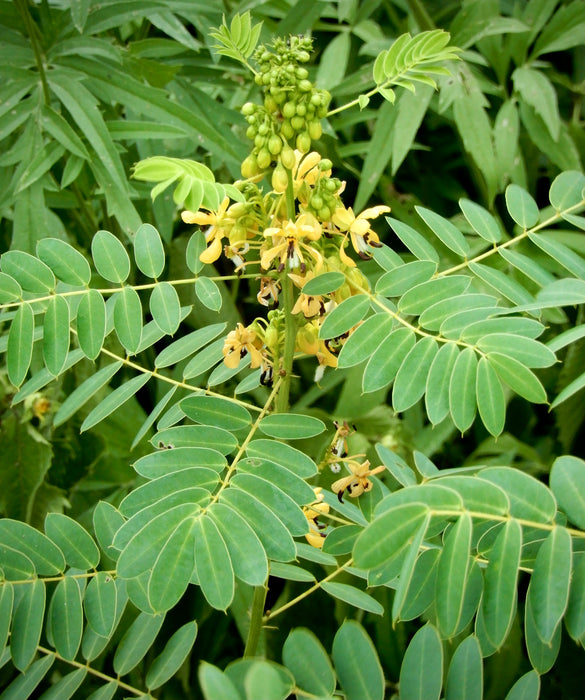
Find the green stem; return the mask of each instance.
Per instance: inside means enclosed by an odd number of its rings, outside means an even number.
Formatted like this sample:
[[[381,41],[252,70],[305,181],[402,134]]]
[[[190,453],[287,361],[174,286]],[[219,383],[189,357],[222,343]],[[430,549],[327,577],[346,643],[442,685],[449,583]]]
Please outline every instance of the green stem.
[[[15,3],[24,23],[29,36],[41,82],[44,97],[44,101],[47,106],[50,106],[51,100],[51,96],[47,80],[42,50],[39,40],[38,31],[36,24],[30,14],[28,3],[24,0],[15,0]]]
[[[287,412],[289,405],[290,385],[291,381],[297,329],[296,322],[292,314],[292,309],[294,305],[293,284],[285,267],[282,273],[281,280],[283,307],[285,314],[285,335],[284,346],[282,351],[280,368],[275,366],[275,370],[279,371],[282,377],[282,381],[275,404],[275,412],[280,413]],[[288,170],[288,184],[286,192],[287,217],[291,220],[295,219],[294,189],[293,184],[292,171]]]
[[[256,586],[254,590],[254,595],[249,628],[243,657],[247,658],[255,656],[263,626],[263,619],[264,607],[268,588],[265,582],[265,585]]]

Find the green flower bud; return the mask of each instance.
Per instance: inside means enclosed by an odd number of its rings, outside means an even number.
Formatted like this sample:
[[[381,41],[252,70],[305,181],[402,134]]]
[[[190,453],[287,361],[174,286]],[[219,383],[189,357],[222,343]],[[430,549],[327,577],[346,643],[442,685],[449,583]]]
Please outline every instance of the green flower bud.
[[[314,210],[318,212],[324,205],[324,203],[323,198],[319,195],[314,193],[310,200],[310,205]]]
[[[298,103],[296,107],[296,114],[302,117],[307,113],[307,108],[305,104],[301,103]]]
[[[265,145],[266,141],[266,137],[261,135],[262,134],[257,134],[254,139],[254,143],[256,148],[261,148]]]
[[[309,122],[308,127],[309,134],[312,140],[316,140],[320,138],[322,134],[322,127],[320,121],[316,120],[312,120],[314,121]]]
[[[283,105],[282,112],[283,116],[288,119],[292,118],[296,113],[297,107],[296,102],[292,101],[288,101]]]
[[[247,129],[246,132],[247,139],[254,140],[257,134],[257,130],[255,126],[250,125]]]
[[[280,161],[276,166],[273,172],[271,180],[272,186],[275,191],[279,193],[283,193],[287,189],[288,181],[288,177],[285,168]]]
[[[332,215],[331,211],[327,206],[323,206],[323,207],[319,209],[318,214],[319,218],[324,222],[329,221]]]
[[[272,157],[270,153],[267,148],[264,147],[259,150],[257,157],[257,162],[259,170],[264,170],[268,168],[272,160]]]
[[[241,167],[241,172],[243,177],[247,179],[253,177],[258,174],[258,165],[256,156],[252,153],[242,162]]]
[[[310,135],[306,132],[302,132],[297,136],[296,143],[296,148],[302,153],[309,153],[311,146],[311,140]]]
[[[310,92],[313,88],[312,84],[309,80],[303,79],[298,83],[298,89],[302,92]]]
[[[300,67],[296,69],[295,74],[297,78],[301,81],[305,81],[308,77],[309,73],[307,69],[305,68]]]
[[[296,161],[293,149],[287,144],[282,147],[283,148],[280,154],[280,159],[284,167],[290,170],[294,167]]]
[[[292,126],[290,120],[284,120],[281,126],[281,133],[283,137],[287,139],[291,139],[295,135],[295,131]]]
[[[248,116],[252,115],[256,111],[257,107],[254,103],[248,102],[243,105],[241,112],[244,116]]]
[[[293,128],[297,131],[304,129],[305,125],[305,119],[300,116],[296,115],[292,117],[290,121]]]
[[[282,139],[278,136],[273,134],[268,141],[268,149],[272,155],[277,155],[281,152],[282,148]]]
[[[264,105],[266,109],[269,113],[272,113],[276,111],[278,107],[277,103],[271,95],[267,94],[265,97],[264,101]]]

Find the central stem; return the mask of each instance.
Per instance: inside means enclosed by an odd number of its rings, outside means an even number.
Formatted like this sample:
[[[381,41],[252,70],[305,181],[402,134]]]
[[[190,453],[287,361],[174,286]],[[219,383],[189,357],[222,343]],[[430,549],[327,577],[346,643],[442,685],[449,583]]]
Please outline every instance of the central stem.
[[[285,337],[280,370],[282,381],[275,404],[275,412],[282,413],[287,411],[289,407],[290,383],[291,383],[293,362],[296,343],[297,324],[291,310],[294,306],[293,289],[293,284],[286,269],[282,271],[281,282],[283,306],[285,314]],[[292,171],[287,169],[288,181],[286,193],[286,200],[287,216],[292,222],[295,218],[294,191]]]

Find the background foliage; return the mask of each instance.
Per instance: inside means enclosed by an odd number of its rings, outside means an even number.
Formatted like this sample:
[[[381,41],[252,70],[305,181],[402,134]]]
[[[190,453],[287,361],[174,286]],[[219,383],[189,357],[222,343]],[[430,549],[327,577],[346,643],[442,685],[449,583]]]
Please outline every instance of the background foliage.
[[[582,305],[585,301],[583,118],[585,2],[552,0],[451,2],[287,2],[31,2],[0,2],[2,72],[0,85],[1,347],[7,361],[0,377],[0,514],[0,683],[2,698],[61,697],[259,698],[311,697],[490,698],[580,697],[583,682],[585,478],[583,443]],[[245,366],[232,373],[221,362],[224,336],[255,313],[256,286],[219,260],[215,270],[197,260],[205,241],[179,221],[171,187],[151,201],[149,178],[130,178],[135,162],[156,155],[191,159],[208,167],[187,175],[210,202],[219,200],[249,151],[240,106],[258,94],[244,66],[214,52],[213,28],[247,9],[264,42],[276,35],[312,33],[317,51],[310,77],[333,95],[318,150],[332,161],[356,212],[379,202],[393,207],[388,220],[375,223],[384,247],[360,266],[372,288],[349,298],[329,316],[321,338],[335,338],[366,319],[339,354],[339,365],[315,384],[313,359],[298,362],[287,417],[266,414],[274,397]],[[462,52],[444,76],[421,67],[439,85],[384,85],[400,61],[389,51],[397,36],[445,28]],[[343,504],[327,489],[335,478],[326,463],[338,435],[332,419],[356,425],[347,449],[388,467],[371,492]],[[322,552],[304,543],[308,520],[301,510],[314,496],[306,481],[323,487],[333,518]],[[258,658],[245,653],[257,595],[270,571],[267,626],[257,641]]]

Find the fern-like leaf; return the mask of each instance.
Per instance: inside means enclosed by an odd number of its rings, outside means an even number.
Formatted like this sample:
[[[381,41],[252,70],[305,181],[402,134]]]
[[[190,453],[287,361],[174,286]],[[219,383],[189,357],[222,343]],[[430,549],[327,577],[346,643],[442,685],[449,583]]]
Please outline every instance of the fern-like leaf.
[[[233,185],[217,183],[212,171],[204,165],[192,160],[160,156],[155,156],[140,161],[134,166],[133,177],[139,180],[159,183],[150,191],[153,200],[163,191],[172,184],[177,182],[173,197],[176,204],[195,212],[202,206],[211,210],[217,209],[222,200],[227,196],[236,201],[243,201],[243,196]]]
[[[405,34],[399,37],[389,49],[381,52],[376,58],[373,68],[373,76],[376,83],[376,92],[380,92],[384,98],[391,102],[395,101],[395,94],[391,86],[399,86],[415,91],[415,82],[429,85],[436,89],[436,81],[429,75],[449,75],[449,71],[441,64],[445,61],[458,59],[457,53],[459,48],[446,46],[450,39],[449,33],[442,30],[433,30],[420,33],[412,38],[410,34]]]
[[[245,14],[235,14],[228,28],[226,21],[224,16],[222,25],[209,35],[218,42],[213,46],[219,54],[230,57],[243,64],[249,67],[247,61],[256,47],[260,34],[262,22],[252,26],[251,16],[248,10]]]

